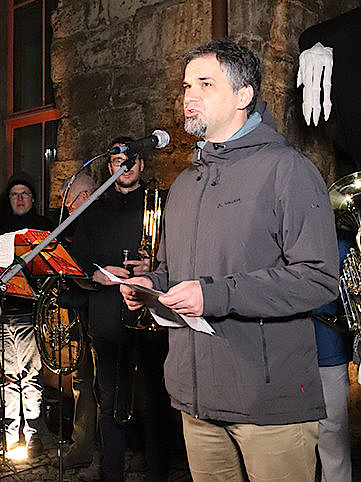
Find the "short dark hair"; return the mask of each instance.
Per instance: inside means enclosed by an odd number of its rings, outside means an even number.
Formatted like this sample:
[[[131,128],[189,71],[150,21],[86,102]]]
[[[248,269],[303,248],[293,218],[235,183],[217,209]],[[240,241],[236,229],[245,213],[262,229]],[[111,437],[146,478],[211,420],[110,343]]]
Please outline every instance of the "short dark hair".
[[[189,51],[184,56],[185,66],[194,59],[210,55],[215,55],[220,64],[221,68],[225,73],[235,94],[243,87],[252,86],[254,93],[252,100],[247,107],[247,113],[251,114],[255,107],[260,88],[262,75],[261,74],[261,64],[259,58],[251,51],[245,47],[229,39],[214,39]]]
[[[132,137],[128,136],[118,136],[111,141],[108,147],[108,151],[113,147],[116,145],[120,144],[124,144],[129,142],[133,142],[134,140]],[[135,159],[137,158],[135,157],[143,158],[137,153],[132,153],[132,157]],[[107,157],[109,165],[111,162],[111,156],[109,153]]]
[[[128,142],[134,142],[134,141],[133,137],[127,136],[118,136],[113,139],[109,145],[108,150],[108,151],[113,147],[119,144],[125,144]],[[138,156],[139,159],[144,161],[144,154],[140,152],[134,152],[131,154],[126,156],[128,157],[132,156],[135,160]],[[112,155],[108,154],[108,163],[110,164],[111,160],[111,156]]]

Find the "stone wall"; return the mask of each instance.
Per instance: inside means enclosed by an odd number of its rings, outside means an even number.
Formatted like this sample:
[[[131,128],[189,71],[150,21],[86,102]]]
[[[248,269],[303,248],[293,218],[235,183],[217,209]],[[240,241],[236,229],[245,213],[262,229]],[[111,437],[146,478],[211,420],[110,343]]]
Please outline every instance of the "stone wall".
[[[62,0],[53,16],[52,77],[54,83],[57,107],[61,117],[58,139],[58,161],[52,176],[53,204],[57,202],[57,193],[61,180],[74,171],[76,165],[94,155],[105,151],[110,141],[120,135],[129,135],[138,138],[148,135],[156,128],[164,128],[171,134],[172,142],[170,146],[156,154],[147,163],[146,175],[158,177],[162,187],[168,186],[189,161],[192,141],[183,131],[182,100],[182,63],[179,59],[185,50],[211,37],[211,0],[167,0],[159,2],[152,0],[123,1],[99,0],[91,2],[84,0]],[[91,168],[92,173],[100,182],[105,176],[105,162],[98,161]]]
[[[121,2],[114,0],[60,0],[58,8],[53,16],[52,75],[56,97],[56,104],[61,116],[58,141],[59,162],[55,165],[52,175],[52,208],[59,202],[58,193],[60,181],[73,172],[80,163],[105,150],[109,142],[118,135],[130,135],[137,138],[150,134],[155,128],[164,128],[171,133],[172,144],[147,161],[146,176],[157,176],[162,187],[168,187],[177,175],[190,161],[190,148],[195,140],[184,133],[183,126],[181,79],[183,67],[180,58],[187,49],[211,38],[212,0],[125,0]],[[263,61],[264,73],[262,96],[268,102],[277,122],[279,130],[287,135],[291,143],[305,152],[316,164],[329,185],[336,177],[335,160],[332,144],[325,134],[322,119],[318,128],[307,127],[301,115],[302,92],[296,90],[296,75],[298,63],[298,39],[300,34],[311,25],[333,17],[358,6],[359,0],[349,0],[345,2],[300,0],[229,0],[229,37],[239,40],[257,52]],[[106,176],[105,161],[98,161],[89,169],[99,182]]]

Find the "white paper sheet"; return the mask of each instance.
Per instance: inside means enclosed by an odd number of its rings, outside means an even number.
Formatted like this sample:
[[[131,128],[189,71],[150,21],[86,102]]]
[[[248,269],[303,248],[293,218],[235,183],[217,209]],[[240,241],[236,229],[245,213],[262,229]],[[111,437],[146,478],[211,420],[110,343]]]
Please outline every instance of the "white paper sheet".
[[[163,292],[148,288],[135,283],[128,283],[114,275],[107,270],[96,264],[94,265],[112,281],[120,284],[124,284],[130,287],[136,291],[145,295],[145,304],[154,318],[160,326],[165,326],[173,328],[179,328],[187,325],[192,329],[212,335],[215,333],[213,329],[203,317],[192,317],[179,314],[175,312],[158,301],[158,297],[164,294]]]
[[[6,233],[0,236],[0,267],[6,268],[13,262],[14,258],[14,240],[16,234],[25,234],[28,230],[28,228],[20,230],[14,232]]]

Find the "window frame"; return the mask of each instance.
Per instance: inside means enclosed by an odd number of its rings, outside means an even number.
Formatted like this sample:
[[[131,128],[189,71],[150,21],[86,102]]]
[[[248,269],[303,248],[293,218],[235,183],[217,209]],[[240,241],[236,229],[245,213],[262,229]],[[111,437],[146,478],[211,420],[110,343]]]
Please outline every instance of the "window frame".
[[[8,157],[7,161],[8,171],[8,176],[13,175],[14,161],[14,132],[16,128],[24,127],[36,124],[42,124],[42,177],[41,200],[41,213],[44,214],[45,210],[45,183],[50,182],[50,179],[45,179],[45,122],[59,120],[59,113],[54,104],[45,104],[46,86],[46,27],[45,23],[46,17],[46,0],[41,0],[42,14],[42,105],[31,109],[18,111],[14,112],[14,16],[17,9],[29,4],[34,3],[38,0],[26,0],[15,5],[13,0],[8,0],[8,117],[5,121],[8,147]]]

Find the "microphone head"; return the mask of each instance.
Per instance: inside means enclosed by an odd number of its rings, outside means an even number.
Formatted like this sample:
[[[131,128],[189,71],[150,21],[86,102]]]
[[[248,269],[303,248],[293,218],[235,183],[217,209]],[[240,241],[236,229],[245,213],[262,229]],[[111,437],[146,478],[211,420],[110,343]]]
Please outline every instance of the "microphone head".
[[[170,141],[170,137],[167,131],[161,130],[156,130],[154,131],[153,131],[152,135],[156,136],[158,140],[157,145],[155,146],[158,150],[159,149],[166,147],[169,143]]]
[[[126,151],[126,147],[121,145],[116,145],[111,148],[107,150],[107,154],[110,155],[115,155],[123,153]]]

